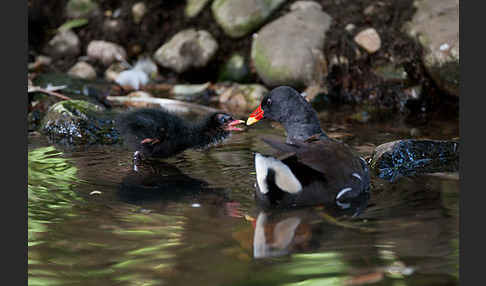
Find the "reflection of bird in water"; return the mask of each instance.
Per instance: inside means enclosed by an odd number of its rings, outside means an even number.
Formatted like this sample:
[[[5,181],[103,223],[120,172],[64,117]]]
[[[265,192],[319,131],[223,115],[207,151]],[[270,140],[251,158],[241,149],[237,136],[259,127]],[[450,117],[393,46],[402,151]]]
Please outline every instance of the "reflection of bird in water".
[[[287,254],[298,251],[307,251],[315,249],[319,246],[323,231],[316,222],[323,222],[323,214],[319,211],[313,208],[301,208],[292,210],[282,210],[260,211],[254,223],[253,252],[255,258],[261,258],[288,255]],[[344,215],[348,216],[352,216],[367,205],[367,200],[362,200],[361,206],[355,205],[350,209],[343,210],[336,208],[330,210],[324,214],[328,221],[332,221],[336,218]],[[324,235],[330,237],[329,232]]]
[[[203,201],[211,203],[225,203],[229,200],[227,196],[227,190],[209,187],[207,182],[188,176],[175,166],[164,162],[159,162],[159,164],[142,168],[138,171],[130,171],[123,179],[119,186],[117,193],[121,200],[125,202],[140,205],[163,205],[170,202],[178,202],[199,203]]]

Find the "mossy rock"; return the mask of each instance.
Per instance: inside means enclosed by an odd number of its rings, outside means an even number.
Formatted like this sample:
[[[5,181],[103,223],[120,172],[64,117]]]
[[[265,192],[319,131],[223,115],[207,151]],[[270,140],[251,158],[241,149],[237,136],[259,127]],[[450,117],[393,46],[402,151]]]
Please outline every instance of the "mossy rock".
[[[287,0],[247,0],[243,1],[239,0],[215,0],[212,4],[212,9],[213,15],[216,21],[222,28],[227,35],[234,38],[242,37],[259,28],[272,13],[283,4]]]
[[[218,81],[244,82],[247,77],[248,77],[249,73],[249,69],[245,61],[244,57],[239,54],[235,53],[228,60],[222,67],[218,77]]]
[[[70,145],[97,144],[111,144],[118,143],[120,139],[119,133],[115,128],[113,116],[102,113],[105,109],[103,107],[81,100],[68,100],[58,102],[50,107],[42,121],[41,128],[42,132],[46,134],[52,142]]]

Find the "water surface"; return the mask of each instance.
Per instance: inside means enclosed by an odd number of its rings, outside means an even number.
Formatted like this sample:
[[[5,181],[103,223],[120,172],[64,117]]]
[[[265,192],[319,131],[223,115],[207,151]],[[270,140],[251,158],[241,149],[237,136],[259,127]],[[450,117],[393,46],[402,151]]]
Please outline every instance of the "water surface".
[[[282,212],[264,212],[255,205],[253,196],[255,180],[252,152],[273,153],[258,137],[264,134],[283,135],[283,129],[268,122],[262,122],[244,132],[235,134],[223,145],[205,151],[189,150],[152,168],[144,168],[138,173],[132,171],[131,152],[119,146],[97,146],[70,148],[50,144],[41,136],[29,136],[28,195],[28,285],[364,285],[458,285],[459,261],[459,187],[458,174],[420,176],[400,179],[391,183],[373,178],[370,203],[361,216],[353,218],[348,215],[331,213],[321,206]],[[364,156],[369,156],[374,146],[393,140],[415,136],[437,139],[450,139],[458,136],[458,123],[441,121],[419,126],[409,126],[403,122],[352,124],[342,117],[321,113],[323,128],[355,148]]]

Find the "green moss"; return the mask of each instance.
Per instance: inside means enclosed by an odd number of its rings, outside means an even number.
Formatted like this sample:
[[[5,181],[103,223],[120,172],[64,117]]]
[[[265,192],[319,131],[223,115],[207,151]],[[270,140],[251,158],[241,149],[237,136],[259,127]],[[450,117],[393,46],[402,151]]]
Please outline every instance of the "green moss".
[[[265,54],[263,49],[258,42],[258,40],[254,40],[252,44],[251,56],[255,67],[257,69],[258,73],[261,77],[271,81],[284,81],[292,76],[290,71],[282,67],[274,67],[268,59]]]

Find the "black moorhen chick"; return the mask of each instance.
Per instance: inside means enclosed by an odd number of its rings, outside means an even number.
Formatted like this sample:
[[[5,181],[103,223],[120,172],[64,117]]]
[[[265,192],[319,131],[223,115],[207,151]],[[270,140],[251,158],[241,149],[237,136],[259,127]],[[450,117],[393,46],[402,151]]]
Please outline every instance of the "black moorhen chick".
[[[361,203],[363,199],[367,201],[369,194],[369,173],[366,161],[354,153],[348,145],[327,136],[321,128],[316,112],[303,96],[291,87],[283,86],[274,89],[264,97],[259,107],[251,114],[247,121],[247,125],[252,125],[264,117],[281,123],[285,128],[287,135],[286,143],[267,138],[263,140],[272,147],[284,153],[278,158],[264,156],[258,153],[255,156],[255,163],[257,182],[256,199],[265,206],[287,207],[325,204],[345,209]]]
[[[219,143],[229,136],[231,131],[242,131],[237,125],[245,122],[241,120],[236,120],[226,113],[213,113],[205,117],[201,121],[194,123],[188,122],[181,118],[162,109],[148,108],[144,108],[128,112],[120,116],[117,121],[117,127],[128,146],[135,150],[134,158],[135,164],[139,159],[150,158],[166,158],[177,154],[189,148],[205,148]]]

